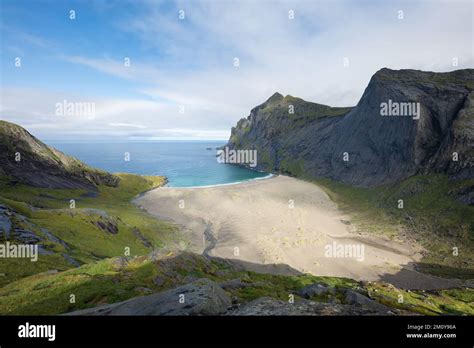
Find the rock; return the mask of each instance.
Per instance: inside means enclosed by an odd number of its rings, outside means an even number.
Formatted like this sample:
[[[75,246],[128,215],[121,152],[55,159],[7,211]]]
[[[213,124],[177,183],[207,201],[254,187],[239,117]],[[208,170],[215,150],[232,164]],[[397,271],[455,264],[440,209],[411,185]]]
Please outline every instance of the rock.
[[[328,293],[335,294],[335,289],[331,288],[329,288],[321,284],[312,284],[305,287],[299,291],[299,295],[305,298],[309,299],[313,297],[314,296],[320,296],[328,294]]]
[[[158,287],[160,287],[165,284],[165,279],[164,279],[160,277],[156,277],[153,279],[153,283]]]
[[[184,283],[190,283],[195,281],[199,279],[199,278],[196,277],[192,275],[186,275],[183,280]]]
[[[12,180],[12,183],[18,182],[37,187],[50,188],[83,189],[90,191],[97,191],[97,185],[102,184],[109,186],[117,186],[120,180],[119,177],[100,170],[89,167],[75,158],[68,156],[61,152],[45,144],[36,138],[23,128],[17,125],[4,121],[0,121],[0,173],[7,173]],[[20,161],[15,160],[17,152],[21,157]]]
[[[114,235],[118,233],[118,226],[117,222],[110,218],[106,219],[104,218],[100,218],[99,220],[91,222],[94,224],[94,225],[106,232]]]
[[[7,239],[7,241],[10,237],[10,233],[12,228],[12,224],[10,218],[9,210],[6,206],[2,205],[0,205],[0,239]]]
[[[40,227],[41,232],[46,236],[46,238],[55,243],[57,243],[62,245],[66,248],[64,249],[70,249],[70,247],[62,240],[57,237],[51,233],[48,229]]]
[[[80,263],[68,254],[66,253],[61,254],[63,255],[63,256],[66,260],[68,262],[75,267],[80,267]]]
[[[347,184],[367,187],[398,182],[416,174],[443,173],[457,179],[474,178],[474,68],[442,73],[426,72],[414,70],[394,70],[383,68],[373,75],[357,106],[350,108],[337,108],[305,101],[299,98],[276,93],[264,103],[252,109],[249,116],[240,120],[232,130],[227,146],[231,149],[242,150],[257,150],[257,165],[254,169],[306,177],[327,177]],[[414,103],[420,107],[420,118],[415,120],[410,116],[381,116],[381,105],[390,101],[397,103]],[[467,204],[472,204],[472,195],[470,191],[462,194],[459,199]],[[462,154],[462,160],[452,161],[453,151]],[[289,106],[294,107],[294,114],[289,114]],[[347,161],[342,159],[347,152]]]
[[[374,310],[383,312],[383,311],[387,312],[393,310],[388,307],[373,300],[359,293],[349,289],[345,289],[344,292],[345,300],[346,304],[354,305],[362,308]]]
[[[219,285],[208,279],[203,278],[189,284],[184,285],[168,291],[156,293],[151,295],[131,299],[126,301],[78,311],[69,313],[66,315],[216,315],[223,314],[232,304],[230,298]],[[179,301],[183,298],[183,304]]]
[[[230,280],[227,280],[220,283],[220,285],[223,289],[227,290],[230,289],[236,289],[254,286],[254,284],[250,283],[242,282],[242,280],[240,279],[234,279]]]
[[[291,303],[266,297],[262,297],[248,303],[233,311],[230,311],[226,314],[234,316],[302,316],[313,315],[330,316],[359,315],[387,315],[386,311],[382,311],[370,310],[354,306],[338,304],[333,304],[323,303],[306,300],[305,299]]]
[[[41,245],[38,245],[38,254],[41,255],[50,255],[54,254],[54,252],[46,249],[47,248],[43,248],[45,247]]]
[[[464,285],[462,286],[466,286],[464,287],[474,289],[474,279],[469,279],[464,281]]]
[[[474,206],[474,185],[468,185],[460,190],[460,191],[456,193],[457,197],[457,200],[461,203],[467,205]]]
[[[138,228],[134,227],[132,229],[132,233],[140,240],[145,247],[150,248],[153,246],[151,242],[144,236]]]
[[[120,256],[122,257],[117,257],[117,258],[113,260],[113,265],[115,270],[118,271],[122,270],[123,269],[128,266],[128,261],[126,257]]]
[[[226,277],[228,275],[229,271],[227,270],[220,270],[220,269],[216,271],[215,274],[216,276],[221,277]]]
[[[15,228],[13,234],[15,239],[19,241],[24,244],[36,244],[42,240],[44,239],[38,236],[34,232],[20,228]]]

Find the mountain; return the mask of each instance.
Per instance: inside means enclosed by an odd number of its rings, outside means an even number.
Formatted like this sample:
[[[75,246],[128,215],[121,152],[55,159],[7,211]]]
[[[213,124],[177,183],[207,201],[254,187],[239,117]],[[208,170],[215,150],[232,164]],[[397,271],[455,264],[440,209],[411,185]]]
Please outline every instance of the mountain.
[[[398,182],[416,174],[445,173],[456,179],[472,178],[474,174],[474,69],[459,70],[447,73],[438,73],[413,70],[394,70],[383,68],[372,77],[356,107],[335,108],[276,93],[262,104],[252,109],[249,116],[240,120],[232,130],[227,146],[231,149],[257,149],[258,162],[256,169],[305,177],[326,177],[348,184],[366,187]]]
[[[164,245],[177,245],[180,235],[177,228],[171,223],[155,219],[133,204],[131,200],[139,194],[165,184],[166,178],[158,176],[143,176],[123,173],[111,174],[89,167],[75,158],[66,155],[44,144],[20,126],[0,120],[0,246],[3,253],[12,245],[33,245],[37,247],[37,258],[34,263],[28,258],[3,256],[0,265],[0,287],[22,278],[43,272],[55,272],[62,271],[95,261],[124,254],[124,248],[129,248],[132,255],[142,255]],[[70,205],[71,198],[75,200],[75,206]]]
[[[89,167],[80,161],[61,152],[45,144],[36,138],[23,128],[17,125],[4,121],[0,121],[0,177],[7,177],[14,181],[37,187],[48,188],[61,188],[95,190],[99,184],[116,187],[119,181],[118,177],[100,170]]]

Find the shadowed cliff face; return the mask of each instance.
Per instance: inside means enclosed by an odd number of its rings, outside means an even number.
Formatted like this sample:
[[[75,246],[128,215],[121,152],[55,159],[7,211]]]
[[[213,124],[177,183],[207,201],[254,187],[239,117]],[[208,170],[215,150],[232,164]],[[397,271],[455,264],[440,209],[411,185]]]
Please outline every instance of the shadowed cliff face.
[[[239,121],[232,131],[228,146],[234,149],[258,149],[258,169],[286,173],[298,176],[326,177],[357,186],[372,186],[399,181],[416,174],[441,172],[460,179],[474,177],[474,69],[460,70],[448,73],[436,73],[411,70],[392,70],[384,68],[374,74],[356,108],[333,108],[289,96],[284,97],[277,93],[264,103],[253,109],[248,117]],[[388,104],[389,115],[383,115],[382,107]],[[457,153],[457,161],[453,160],[453,152]]]
[[[20,126],[4,121],[0,121],[0,177],[5,176],[12,180],[33,186],[47,188],[61,188],[95,190],[97,185],[102,184],[110,186],[116,186],[119,181],[118,177],[102,171],[91,168],[73,157],[68,156],[41,142]]]

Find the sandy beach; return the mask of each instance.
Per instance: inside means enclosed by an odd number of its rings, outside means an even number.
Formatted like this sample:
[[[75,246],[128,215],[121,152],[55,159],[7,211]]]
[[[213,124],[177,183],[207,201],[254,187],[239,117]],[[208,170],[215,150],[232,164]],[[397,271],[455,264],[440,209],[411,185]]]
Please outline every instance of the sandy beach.
[[[348,216],[344,215],[321,188],[314,184],[283,176],[231,185],[195,188],[159,188],[146,193],[136,199],[135,203],[156,217],[173,221],[182,226],[195,251],[212,256],[232,259],[244,263],[249,270],[286,274],[298,272],[329,276],[347,277],[358,280],[383,280],[406,289],[433,289],[459,285],[458,280],[447,280],[419,273],[414,270],[413,264],[421,258],[415,246],[365,234],[361,231],[355,231]]]

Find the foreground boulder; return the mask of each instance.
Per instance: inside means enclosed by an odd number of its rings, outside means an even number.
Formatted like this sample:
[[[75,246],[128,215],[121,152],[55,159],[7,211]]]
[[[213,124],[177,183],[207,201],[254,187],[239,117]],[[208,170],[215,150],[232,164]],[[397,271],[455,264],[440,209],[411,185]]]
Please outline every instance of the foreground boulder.
[[[347,304],[352,305],[371,310],[380,311],[388,311],[391,309],[386,306],[371,299],[355,291],[348,289],[344,290],[345,302]]]
[[[67,313],[69,315],[168,315],[172,316],[177,315],[216,315],[223,314],[231,305],[231,301],[229,297],[219,285],[208,279],[204,278],[168,291],[157,293],[147,296],[135,298],[126,301],[83,310]]]
[[[300,296],[309,299],[315,296],[323,296],[329,294],[335,294],[335,290],[334,288],[330,288],[321,284],[315,283],[316,284],[312,284],[305,287],[299,291]]]

